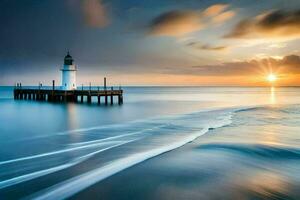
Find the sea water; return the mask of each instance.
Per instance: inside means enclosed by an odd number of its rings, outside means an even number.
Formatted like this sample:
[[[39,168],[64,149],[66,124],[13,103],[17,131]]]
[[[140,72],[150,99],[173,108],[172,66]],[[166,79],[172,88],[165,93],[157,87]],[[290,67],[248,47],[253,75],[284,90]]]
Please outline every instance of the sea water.
[[[174,154],[166,163],[160,161],[161,169],[180,168],[194,171],[196,177],[208,167],[202,163],[209,163],[209,168],[216,168],[227,173],[227,178],[220,175],[223,181],[212,186],[213,180],[208,179],[203,184],[204,192],[197,188],[197,192],[187,193],[183,191],[177,196],[195,194],[190,198],[200,198],[205,192],[207,198],[216,194],[206,194],[213,188],[225,189],[223,197],[232,197],[221,183],[226,182],[238,191],[242,188],[254,197],[262,197],[299,197],[296,189],[299,185],[300,153],[300,88],[294,87],[132,87],[124,88],[124,104],[111,106],[79,104],[70,103],[66,104],[19,100],[12,100],[12,87],[0,87],[0,197],[10,199],[23,198],[34,199],[63,199],[82,193],[102,181],[128,168],[144,162],[151,158]],[[176,149],[191,145],[191,141],[195,143],[192,147],[177,153]],[[200,162],[196,168],[188,162],[197,160]],[[223,160],[230,160],[237,165],[233,165]],[[216,161],[222,163],[222,167],[214,164]],[[259,180],[262,176],[267,181]],[[217,172],[213,177],[219,177]]]

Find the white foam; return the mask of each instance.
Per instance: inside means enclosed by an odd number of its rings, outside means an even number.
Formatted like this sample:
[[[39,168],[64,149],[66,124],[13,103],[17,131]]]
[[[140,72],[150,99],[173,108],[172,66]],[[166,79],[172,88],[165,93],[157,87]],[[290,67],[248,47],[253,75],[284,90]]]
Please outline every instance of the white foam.
[[[7,187],[36,178],[42,176],[61,170],[75,165],[87,159],[96,154],[125,144],[137,140],[136,138],[135,140],[133,140],[122,142],[112,146],[101,149],[75,159],[71,162],[58,166],[44,170],[42,170],[28,174],[27,174],[3,181],[0,182],[0,189]]]
[[[98,182],[125,169],[151,158],[172,150],[180,147],[194,140],[207,132],[211,126],[212,127],[215,128],[223,126],[231,122],[230,117],[224,117],[221,123],[213,124],[204,128],[200,131],[172,144],[155,149],[138,153],[133,154],[127,157],[123,158],[113,161],[109,164],[97,169],[90,171],[67,180],[39,192],[29,197],[31,199],[41,200],[54,199],[64,199],[69,197]]]
[[[160,125],[162,126],[158,126],[153,128],[144,129],[140,131],[133,132],[131,133],[125,134],[114,136],[109,137],[101,139],[84,142],[74,143],[68,144],[71,146],[78,146],[83,145],[96,143],[106,141],[122,138],[128,136],[138,135],[146,132],[149,131],[164,127],[166,125]]]
[[[117,143],[121,141],[108,141],[110,142],[105,142],[93,144],[91,144],[83,146],[76,147],[64,149],[62,150],[54,151],[46,153],[30,156],[20,158],[9,160],[4,161],[0,162],[0,165],[2,165],[16,162],[28,160],[32,159],[39,158],[47,156],[50,156],[63,153],[79,150],[81,150],[89,148],[100,147],[109,144]]]

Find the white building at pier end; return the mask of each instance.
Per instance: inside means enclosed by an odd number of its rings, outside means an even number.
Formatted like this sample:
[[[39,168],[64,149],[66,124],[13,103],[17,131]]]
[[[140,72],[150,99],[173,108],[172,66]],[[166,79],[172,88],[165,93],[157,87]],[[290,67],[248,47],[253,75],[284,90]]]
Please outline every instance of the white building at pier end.
[[[68,52],[64,59],[64,64],[62,68],[61,69],[62,73],[62,77],[61,88],[63,90],[74,90],[77,88],[76,81],[76,73],[77,69],[75,65],[73,63],[74,60],[73,59]]]

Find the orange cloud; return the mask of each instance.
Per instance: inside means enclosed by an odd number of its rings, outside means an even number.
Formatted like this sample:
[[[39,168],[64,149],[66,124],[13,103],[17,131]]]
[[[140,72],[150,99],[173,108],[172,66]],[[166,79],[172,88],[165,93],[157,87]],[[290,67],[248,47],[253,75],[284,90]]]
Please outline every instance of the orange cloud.
[[[216,4],[214,5],[213,5],[209,7],[203,12],[204,16],[208,16],[209,17],[217,15],[224,11],[224,10],[228,8],[229,5],[227,4]]]
[[[264,75],[272,72],[276,73],[289,74],[300,74],[300,56],[296,55],[289,55],[279,59],[275,59],[270,57],[262,59],[253,59],[248,61],[232,62],[228,62],[220,64],[212,65],[203,65],[197,66],[185,67],[174,69],[169,69],[169,73],[193,75],[206,76],[245,76],[252,75],[256,76],[260,74]]]
[[[233,29],[230,33],[224,36],[226,38],[250,38],[261,37],[284,38],[300,38],[300,10],[294,11],[287,11],[277,10],[275,11],[267,12],[250,19],[243,20],[238,23]]]
[[[216,4],[211,6],[203,11],[194,10],[184,11],[177,10],[171,11],[164,13],[153,19],[149,26],[149,31],[147,32],[151,35],[166,36],[176,36],[176,37],[185,35],[194,32],[198,31],[210,25],[210,21],[215,24],[220,24],[230,19],[235,16],[235,12],[230,10],[225,12],[229,5],[227,4]]]
[[[198,13],[193,11],[170,11],[159,16],[153,20],[150,26],[150,34],[154,35],[171,36],[180,36],[193,32],[197,31],[203,27],[201,23],[200,18]]]
[[[224,12],[212,18],[213,23],[219,24],[224,22],[230,19],[236,15],[237,14],[233,11],[228,11]]]
[[[84,0],[83,3],[83,9],[85,20],[85,21],[89,26],[94,27],[104,27],[108,25],[109,24],[109,20],[106,11],[106,9],[101,0]]]

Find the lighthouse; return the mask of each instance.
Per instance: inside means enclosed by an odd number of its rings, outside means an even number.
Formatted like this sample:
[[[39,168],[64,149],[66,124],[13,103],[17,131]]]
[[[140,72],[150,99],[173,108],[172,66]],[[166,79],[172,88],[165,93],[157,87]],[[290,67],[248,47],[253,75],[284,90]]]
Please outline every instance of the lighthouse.
[[[52,81],[52,89],[49,89],[49,87],[42,87],[39,83],[39,87],[36,89],[29,88],[25,88],[21,83],[17,83],[14,89],[14,99],[19,99],[44,101],[61,102],[79,102],[83,103],[85,98],[89,104],[93,102],[93,97],[97,97],[99,106],[101,103],[101,99],[103,96],[105,105],[108,105],[108,101],[112,106],[114,103],[114,97],[118,97],[118,103],[119,105],[123,104],[123,91],[120,86],[119,89],[114,89],[112,86],[111,89],[107,89],[106,84],[106,78],[104,78],[104,88],[102,91],[98,85],[97,90],[93,90],[90,83],[89,90],[84,90],[83,87],[79,90],[77,90],[76,83],[76,76],[77,68],[74,63],[74,60],[68,52],[64,59],[64,63],[60,70],[62,71],[61,87],[56,89],[55,84],[55,80]]]
[[[70,52],[68,52],[64,59],[64,64],[62,68],[61,67],[62,75],[62,80],[61,85],[62,83],[61,89],[64,90],[76,90],[77,86],[76,85],[76,71],[77,71],[76,67],[73,63],[74,60],[73,59],[69,53]]]

